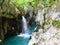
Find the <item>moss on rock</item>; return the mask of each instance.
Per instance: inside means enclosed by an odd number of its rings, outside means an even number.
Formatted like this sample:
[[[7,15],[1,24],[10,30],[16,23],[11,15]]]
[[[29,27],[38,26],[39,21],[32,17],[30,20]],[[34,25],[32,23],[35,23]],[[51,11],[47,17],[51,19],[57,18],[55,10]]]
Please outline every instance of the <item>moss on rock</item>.
[[[52,24],[54,24],[52,25],[58,28],[60,28],[60,20],[53,20]]]

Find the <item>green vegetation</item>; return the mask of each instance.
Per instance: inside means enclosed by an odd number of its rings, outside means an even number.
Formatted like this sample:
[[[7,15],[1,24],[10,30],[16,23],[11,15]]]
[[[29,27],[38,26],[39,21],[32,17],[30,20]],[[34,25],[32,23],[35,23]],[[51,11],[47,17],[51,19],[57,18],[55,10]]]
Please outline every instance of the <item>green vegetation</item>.
[[[2,0],[0,2],[1,5],[0,5],[0,9],[1,11],[0,11],[0,16],[5,16],[9,18],[13,18],[13,17],[16,17],[18,12],[17,12],[17,10],[23,15],[24,15],[26,11],[28,12],[31,8],[30,8],[32,6],[34,11],[37,10],[37,7],[39,3],[41,7],[40,9],[45,8],[45,7],[48,7],[54,4],[54,0],[49,0],[49,1],[46,1],[46,0]],[[16,10],[17,9],[17,10]],[[24,14],[23,14],[24,13]]]
[[[12,18],[16,17],[18,13],[17,12],[15,8],[16,8],[11,2],[11,0],[0,0],[0,5],[1,3],[0,8],[0,16],[3,16],[8,18]]]
[[[35,13],[36,10],[36,14],[38,12],[38,10],[44,11],[43,14],[44,17],[43,18],[44,18],[44,21],[42,25],[40,23],[39,21],[36,27],[38,28],[36,29],[36,33],[40,27],[44,29],[45,24],[48,24],[50,20],[50,16],[49,19],[47,20],[48,22],[46,22],[46,15],[49,10],[54,5],[57,0],[0,0],[0,35],[1,35],[1,38],[3,40],[8,31],[11,32],[9,33],[10,34],[10,33],[16,33],[17,34],[18,31],[17,30],[20,30],[18,28],[21,28],[21,17],[22,15],[26,15],[26,13],[32,12],[33,13],[34,12]],[[57,27],[60,28],[60,20],[57,21],[57,20],[54,20],[52,24]],[[33,8],[32,11],[30,11],[32,7]],[[33,19],[32,21],[34,21]],[[37,14],[35,15],[36,16]],[[38,8],[40,8],[38,9]],[[60,0],[59,0],[60,1]],[[27,14],[28,15],[28,14]],[[32,15],[33,16],[33,15]],[[28,17],[28,16],[27,16]],[[28,19],[29,20],[29,19]],[[13,35],[14,35],[14,34]]]
[[[51,7],[55,3],[56,0],[13,0],[13,1],[11,1],[16,7],[19,8],[19,9],[22,8],[20,11],[22,10],[22,13],[23,11],[29,11],[31,6],[33,7],[33,9],[35,11],[37,10],[37,6],[38,6],[38,4],[40,4],[40,9],[48,8],[48,7]],[[23,10],[22,9],[23,9]]]
[[[35,42],[33,45],[37,45]]]
[[[29,6],[30,3],[33,7],[34,7],[38,5],[40,3],[42,5],[46,6],[50,6],[54,4],[55,3],[53,2],[57,0],[46,0],[48,1],[44,0],[14,0],[12,1],[16,6],[20,7]]]
[[[54,26],[58,28],[60,28],[60,20],[55,20],[52,22],[53,26]]]

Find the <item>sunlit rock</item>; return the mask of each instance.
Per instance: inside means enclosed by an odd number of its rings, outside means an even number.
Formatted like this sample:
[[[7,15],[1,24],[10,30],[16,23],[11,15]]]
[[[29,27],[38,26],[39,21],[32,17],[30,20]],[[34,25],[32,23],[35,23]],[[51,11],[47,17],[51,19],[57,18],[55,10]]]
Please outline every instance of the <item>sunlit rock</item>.
[[[60,12],[54,12],[52,15],[52,20],[59,19],[60,17],[59,18]]]
[[[44,21],[43,18],[43,13],[39,10],[37,15],[36,18],[36,22],[40,22],[41,26]]]
[[[32,44],[37,43],[37,45],[56,45],[54,44],[60,45],[59,41],[60,43],[60,36],[59,38],[60,34],[60,29],[54,28],[56,27],[51,26],[45,33],[40,33],[40,35],[38,30],[38,32],[34,32],[32,35],[32,39],[30,40],[29,45],[34,45]],[[36,36],[37,36],[37,37],[36,38]]]
[[[1,40],[0,40],[1,43],[3,41]]]

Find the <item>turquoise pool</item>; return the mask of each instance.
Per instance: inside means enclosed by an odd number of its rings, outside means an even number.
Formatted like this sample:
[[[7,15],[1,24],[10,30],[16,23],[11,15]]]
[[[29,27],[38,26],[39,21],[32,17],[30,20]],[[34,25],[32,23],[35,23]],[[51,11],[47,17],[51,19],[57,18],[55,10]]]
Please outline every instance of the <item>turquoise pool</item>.
[[[27,35],[25,35],[25,38],[22,36],[17,36],[19,35],[15,36],[14,36],[10,38],[5,40],[2,45],[28,45],[29,41],[30,36],[29,38],[30,33],[31,34],[34,30],[35,26],[34,24],[30,26],[29,27],[29,35]],[[26,37],[27,36],[28,36],[28,37]]]

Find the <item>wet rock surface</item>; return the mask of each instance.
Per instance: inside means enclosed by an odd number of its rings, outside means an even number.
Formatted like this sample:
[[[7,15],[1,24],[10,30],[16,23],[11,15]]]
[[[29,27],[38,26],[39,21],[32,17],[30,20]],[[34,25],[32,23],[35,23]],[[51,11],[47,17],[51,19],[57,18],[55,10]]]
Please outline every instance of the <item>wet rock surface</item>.
[[[0,27],[1,30],[0,31],[1,32],[0,35],[0,39],[3,40],[12,36],[14,36],[22,32],[22,26],[21,17],[18,17],[18,19],[16,18],[10,18],[2,17],[2,21],[0,23],[1,24]]]

